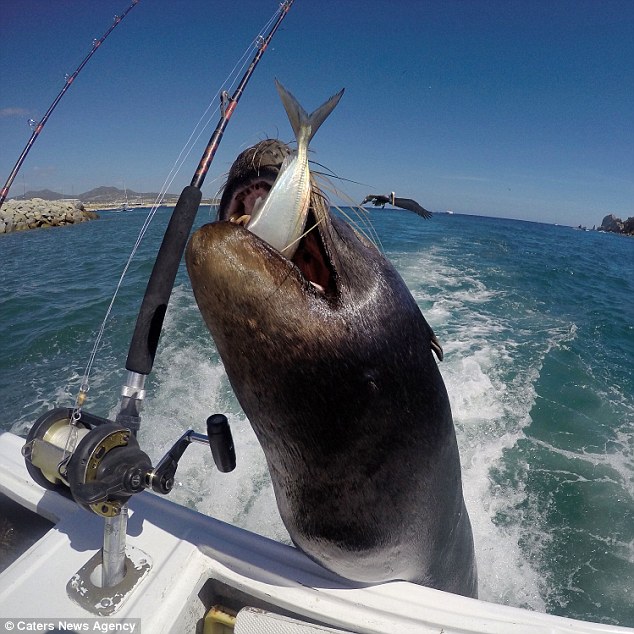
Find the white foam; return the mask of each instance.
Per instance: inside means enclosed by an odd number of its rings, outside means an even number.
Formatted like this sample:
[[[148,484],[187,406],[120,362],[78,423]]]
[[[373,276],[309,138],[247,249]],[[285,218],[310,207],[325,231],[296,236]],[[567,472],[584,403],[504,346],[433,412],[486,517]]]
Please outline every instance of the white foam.
[[[141,443],[155,463],[183,433],[190,428],[206,434],[205,421],[211,414],[222,413],[228,416],[237,457],[236,470],[227,474],[216,471],[209,449],[200,445],[190,446],[180,463],[175,486],[169,498],[209,515],[286,543],[291,542],[278,513],[264,455],[253,431],[236,401],[212,340],[203,324],[190,290],[184,285],[176,289],[165,321],[160,351],[155,363],[156,374],[160,381],[144,409]]]
[[[527,496],[522,486],[514,490],[494,484],[489,473],[503,460],[505,451],[513,448],[524,435],[522,429],[530,420],[525,412],[523,422],[515,418],[516,426],[507,417],[507,399],[513,397],[505,386],[498,383],[491,370],[491,357],[495,355],[495,349],[481,349],[471,357],[463,358],[458,354],[448,358],[447,368],[443,373],[450,398],[461,453],[464,494],[474,533],[480,580],[480,597],[486,600],[531,608],[544,611],[544,577],[528,559],[523,547],[525,518],[516,516],[512,524],[496,522],[499,513],[508,514],[509,509],[518,509]],[[540,533],[539,540],[546,540],[546,535]]]
[[[521,484],[513,489],[495,484],[490,472],[503,462],[504,454],[525,437],[523,430],[530,422],[529,412],[535,400],[534,380],[538,377],[545,350],[524,373],[522,380],[510,383],[504,378],[514,361],[513,351],[518,343],[510,327],[494,310],[488,310],[487,303],[503,299],[503,291],[491,289],[472,271],[466,272],[448,264],[440,248],[432,252],[410,254],[409,260],[401,254],[399,269],[441,342],[446,357],[439,366],[449,394],[461,454],[464,493],[474,533],[479,573],[480,597],[489,601],[526,607],[542,611],[546,608],[547,580],[526,554],[526,538],[532,541],[530,548],[533,555],[546,547],[549,536],[537,528],[538,524],[525,516],[534,507],[525,504],[528,494]],[[515,515],[512,522],[499,523],[498,516]],[[420,272],[424,272],[424,288],[419,288]],[[530,535],[526,535],[526,525],[534,527]]]
[[[443,342],[447,360],[440,366],[449,392],[462,454],[465,496],[474,530],[480,577],[480,596],[488,600],[544,610],[542,575],[532,567],[521,548],[522,522],[500,527],[494,521],[498,512],[518,503],[525,494],[522,490],[515,491],[511,500],[508,490],[492,488],[489,471],[522,436],[532,398],[525,398],[519,419],[508,420],[509,402],[517,398],[496,375],[500,361],[508,360],[507,344],[498,337],[505,327],[483,312],[471,311],[465,307],[465,298],[473,299],[465,289],[465,277],[436,261],[431,264],[437,283],[445,286],[442,299],[433,303],[441,308],[431,311],[431,322],[442,324],[444,311],[451,315],[454,329]],[[204,422],[210,414],[220,412],[227,414],[231,423],[237,455],[237,469],[230,474],[220,474],[213,468],[209,452],[199,446],[191,447],[179,468],[175,489],[171,497],[202,512],[284,542],[290,541],[278,513],[264,455],[251,428],[234,398],[213,344],[202,322],[189,288],[183,286],[176,288],[167,316],[155,368],[159,383],[146,406],[142,431],[142,442],[155,462],[187,428],[204,431]],[[475,278],[470,278],[468,285],[474,289],[475,299],[469,304],[483,306],[496,294]],[[418,260],[409,264],[412,272],[430,269]],[[423,301],[428,301],[423,292],[414,290]]]
[[[480,597],[490,601],[545,610],[548,579],[537,563],[550,538],[541,529],[536,507],[521,483],[510,486],[498,485],[491,476],[492,469],[503,468],[505,453],[525,437],[523,429],[530,423],[529,413],[536,399],[534,385],[549,347],[571,335],[567,332],[554,332],[547,345],[536,348],[527,366],[518,368],[515,352],[530,334],[516,331],[488,305],[504,298],[504,292],[488,288],[473,270],[466,273],[447,265],[441,250],[423,254],[397,254],[398,267],[445,349],[445,361],[439,365],[448,390],[461,451],[464,493],[473,526],[480,578]],[[156,461],[189,426],[202,432],[206,418],[217,411],[228,415],[233,431],[238,467],[230,474],[219,474],[211,465],[211,455],[201,446],[191,447],[179,470],[173,498],[208,514],[281,541],[290,542],[279,516],[264,455],[252,430],[234,398],[212,342],[200,318],[189,288],[177,287],[168,312],[156,367],[160,382],[145,411],[142,439]],[[424,286],[419,281],[421,271],[425,272]]]

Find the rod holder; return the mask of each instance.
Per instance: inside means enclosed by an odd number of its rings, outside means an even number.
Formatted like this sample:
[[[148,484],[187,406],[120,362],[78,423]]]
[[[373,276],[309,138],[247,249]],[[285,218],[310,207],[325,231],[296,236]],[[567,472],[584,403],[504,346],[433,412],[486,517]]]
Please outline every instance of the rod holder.
[[[102,553],[102,587],[112,587],[118,585],[124,579],[126,572],[126,555],[125,551],[128,516],[128,509],[127,504],[122,506],[120,513],[113,517],[108,517],[104,519],[104,535]]]

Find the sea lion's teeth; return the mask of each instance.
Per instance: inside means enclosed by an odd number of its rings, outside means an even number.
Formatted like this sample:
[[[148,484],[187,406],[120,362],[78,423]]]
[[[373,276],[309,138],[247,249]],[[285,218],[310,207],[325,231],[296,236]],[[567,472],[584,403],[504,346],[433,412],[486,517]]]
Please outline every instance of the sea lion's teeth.
[[[325,288],[315,282],[311,281],[309,281],[312,286],[317,289],[320,293],[324,293],[325,295]]]
[[[235,214],[229,218],[230,222],[236,224],[241,225],[246,227],[248,224],[251,218],[251,216],[247,214],[239,215]]]

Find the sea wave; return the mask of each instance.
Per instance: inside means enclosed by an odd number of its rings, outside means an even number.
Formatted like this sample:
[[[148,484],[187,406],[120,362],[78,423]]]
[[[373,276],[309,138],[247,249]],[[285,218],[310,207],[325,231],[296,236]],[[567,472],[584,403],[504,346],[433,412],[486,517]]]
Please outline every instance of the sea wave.
[[[464,494],[474,529],[482,599],[591,620],[634,625],[634,417],[632,364],[634,357],[634,243],[609,236],[514,221],[460,216],[437,216],[428,224],[399,211],[370,213],[386,254],[395,264],[443,346],[446,358],[439,366],[449,394],[462,460]],[[97,331],[144,214],[133,212],[65,229],[9,235],[0,239],[2,270],[0,379],[2,428],[24,434],[35,419],[48,409],[74,402]],[[217,473],[205,448],[192,445],[179,467],[173,500],[286,543],[290,541],[277,511],[265,457],[250,426],[236,400],[214,346],[198,312],[185,272],[181,267],[168,311],[153,372],[149,378],[140,441],[155,462],[187,428],[203,431],[209,414],[226,413],[232,426],[238,461],[234,473]],[[129,273],[110,320],[91,375],[88,410],[100,415],[115,416],[126,354],[138,307],[167,216],[158,218]],[[206,212],[196,222],[209,220]]]

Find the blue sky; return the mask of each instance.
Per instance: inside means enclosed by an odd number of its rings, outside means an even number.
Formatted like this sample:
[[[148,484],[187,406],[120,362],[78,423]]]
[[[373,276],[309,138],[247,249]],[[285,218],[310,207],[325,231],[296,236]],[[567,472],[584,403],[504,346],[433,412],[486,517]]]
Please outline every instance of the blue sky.
[[[236,153],[266,136],[294,139],[272,81],[277,76],[309,111],[344,86],[345,97],[311,143],[312,157],[339,175],[364,184],[340,183],[339,187],[358,202],[369,191],[414,197],[427,208],[574,225],[597,225],[608,212],[623,218],[634,215],[634,3],[630,0],[484,1],[296,0],[256,72],[229,125],[202,191],[213,196]],[[48,188],[71,195],[103,184],[151,192],[159,189],[199,118],[246,48],[277,9],[278,1],[141,0],[95,54],[65,95],[37,140],[10,193],[18,196],[23,190]],[[129,4],[128,0],[4,0],[0,8],[0,181],[4,182],[31,133],[26,120],[40,118],[93,44]],[[214,117],[169,190],[177,193],[189,182],[218,117]]]

